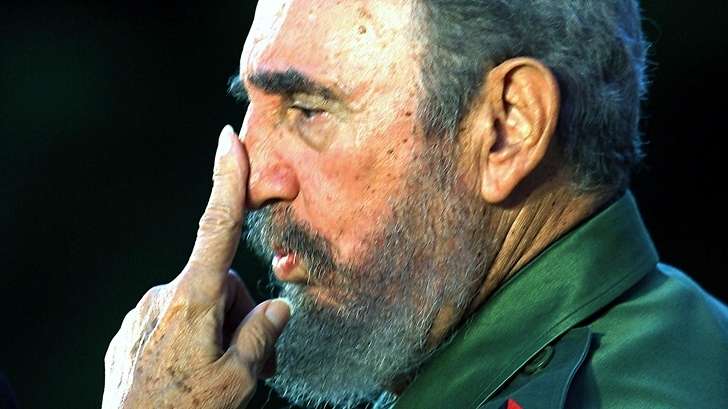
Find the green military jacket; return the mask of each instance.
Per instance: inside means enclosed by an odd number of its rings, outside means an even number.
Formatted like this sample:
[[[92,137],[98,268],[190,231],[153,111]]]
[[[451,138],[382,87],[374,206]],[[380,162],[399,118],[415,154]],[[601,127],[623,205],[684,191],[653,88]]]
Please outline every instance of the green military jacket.
[[[728,308],[707,294],[685,275],[671,267],[658,263],[657,254],[642,222],[632,195],[628,194],[554,244],[499,289],[481,308],[432,358],[395,404],[394,409],[429,408],[443,409],[498,408],[728,408]]]

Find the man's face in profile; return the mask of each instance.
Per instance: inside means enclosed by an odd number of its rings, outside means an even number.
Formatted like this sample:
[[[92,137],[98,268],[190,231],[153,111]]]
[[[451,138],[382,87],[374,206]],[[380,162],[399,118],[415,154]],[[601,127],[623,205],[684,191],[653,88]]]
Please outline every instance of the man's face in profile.
[[[458,320],[481,282],[485,263],[482,221],[484,207],[458,166],[458,147],[438,139],[423,137],[417,113],[422,95],[419,71],[420,46],[412,37],[412,4],[406,1],[346,1],[309,0],[262,1],[241,58],[240,78],[251,100],[242,131],[252,168],[248,188],[248,206],[259,209],[247,215],[248,242],[261,256],[274,262],[273,272],[281,283],[281,295],[292,300],[293,316],[277,345],[277,375],[269,382],[281,395],[301,404],[329,403],[344,408],[375,397],[385,389],[399,387],[426,358],[439,339],[432,337]]]

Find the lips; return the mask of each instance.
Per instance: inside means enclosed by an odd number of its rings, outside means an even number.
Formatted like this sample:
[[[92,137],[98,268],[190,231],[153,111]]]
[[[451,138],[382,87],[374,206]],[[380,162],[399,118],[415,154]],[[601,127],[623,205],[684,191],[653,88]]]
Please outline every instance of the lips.
[[[286,282],[305,282],[307,279],[307,275],[305,269],[302,264],[299,256],[292,252],[276,250],[272,263],[272,269],[277,279]]]
[[[272,269],[274,274],[279,281],[293,284],[297,284],[298,291],[303,291],[310,300],[315,300],[316,304],[342,307],[341,301],[347,297],[330,287],[324,287],[312,282],[309,273],[308,266],[304,258],[298,254],[292,251],[274,247],[274,256],[272,262]]]

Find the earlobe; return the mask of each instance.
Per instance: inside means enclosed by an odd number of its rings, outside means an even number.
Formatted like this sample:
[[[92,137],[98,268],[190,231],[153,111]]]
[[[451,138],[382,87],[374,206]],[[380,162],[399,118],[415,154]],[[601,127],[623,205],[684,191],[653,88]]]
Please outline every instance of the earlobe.
[[[559,109],[559,94],[558,85],[551,71],[539,61],[529,58],[517,58],[506,61],[489,72],[480,94],[480,98],[474,103],[469,114],[471,120],[478,122],[479,126],[469,127],[469,130],[483,133],[478,139],[481,145],[478,157],[478,166],[481,194],[484,200],[490,203],[499,203],[506,199],[523,179],[530,174],[543,159],[551,142],[556,126]]]

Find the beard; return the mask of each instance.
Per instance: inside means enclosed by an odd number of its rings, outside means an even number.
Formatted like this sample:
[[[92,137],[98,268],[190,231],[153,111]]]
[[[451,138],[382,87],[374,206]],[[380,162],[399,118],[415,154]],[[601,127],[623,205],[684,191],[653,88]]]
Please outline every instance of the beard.
[[[307,285],[280,283],[280,296],[287,298],[292,306],[292,315],[276,345],[277,374],[267,382],[279,395],[300,406],[317,407],[352,408],[362,403],[376,401],[389,389],[406,384],[437,347],[428,340],[434,319],[444,310],[455,312],[451,325],[459,320],[482,283],[486,268],[484,222],[485,206],[472,189],[465,189],[455,170],[455,156],[451,148],[445,149],[435,145],[410,163],[403,194],[390,200],[391,212],[376,224],[382,227],[365,237],[358,248],[359,262],[340,261],[333,246],[303,223],[296,220],[290,207],[285,204],[275,204],[248,214],[246,218],[248,244],[261,258],[272,260],[274,247],[296,254],[307,268],[309,279]]]

